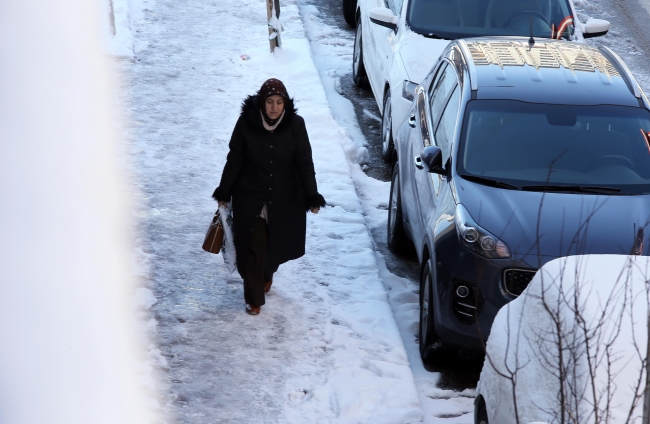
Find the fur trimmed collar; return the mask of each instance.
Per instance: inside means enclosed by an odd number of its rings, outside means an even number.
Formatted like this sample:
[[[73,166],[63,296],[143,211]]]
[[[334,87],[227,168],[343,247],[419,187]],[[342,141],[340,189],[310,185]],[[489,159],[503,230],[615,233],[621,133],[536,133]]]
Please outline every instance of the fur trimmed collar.
[[[261,115],[261,111],[257,95],[251,95],[246,98],[242,104],[241,109],[241,116],[245,117],[251,124],[265,131],[263,124],[263,119]],[[275,129],[280,130],[291,123],[292,119],[296,114],[297,110],[295,107],[293,99],[289,99],[285,103],[284,115],[281,121]]]

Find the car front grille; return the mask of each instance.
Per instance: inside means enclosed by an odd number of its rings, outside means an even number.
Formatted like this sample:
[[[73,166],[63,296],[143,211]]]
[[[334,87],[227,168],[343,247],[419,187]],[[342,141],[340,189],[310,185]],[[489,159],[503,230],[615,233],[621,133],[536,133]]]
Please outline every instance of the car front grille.
[[[510,295],[516,297],[520,295],[526,288],[535,275],[537,271],[529,269],[508,269],[504,271],[503,281],[505,292]]]

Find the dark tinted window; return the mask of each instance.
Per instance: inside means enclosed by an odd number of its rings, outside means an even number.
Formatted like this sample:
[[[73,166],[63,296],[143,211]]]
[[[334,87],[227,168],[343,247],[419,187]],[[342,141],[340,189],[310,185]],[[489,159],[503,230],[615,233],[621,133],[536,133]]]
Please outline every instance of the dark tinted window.
[[[444,73],[446,68],[447,68],[448,64],[447,62],[442,62],[429,88],[429,97],[432,98],[433,90],[434,92],[435,87],[437,87],[441,78]]]
[[[650,132],[650,113],[646,109],[618,106],[588,106],[537,104],[503,100],[476,100],[468,103],[464,119],[458,159],[458,173],[490,178],[520,187],[530,185],[561,185],[615,187],[625,192],[640,193],[650,193],[650,146],[641,131]]]
[[[443,108],[446,105],[448,97],[457,82],[455,71],[446,62],[436,76],[432,85],[429,96],[431,116],[434,127],[436,126]]]
[[[458,116],[460,92],[457,84],[440,119],[440,122],[435,133],[435,142],[442,152],[445,160],[449,157],[450,149],[453,142],[454,133]]]
[[[412,30],[421,34],[450,39],[476,36],[507,35],[529,36],[531,19],[533,27],[533,34],[537,37],[568,39],[574,27],[568,0],[412,0],[407,15],[407,23]]]

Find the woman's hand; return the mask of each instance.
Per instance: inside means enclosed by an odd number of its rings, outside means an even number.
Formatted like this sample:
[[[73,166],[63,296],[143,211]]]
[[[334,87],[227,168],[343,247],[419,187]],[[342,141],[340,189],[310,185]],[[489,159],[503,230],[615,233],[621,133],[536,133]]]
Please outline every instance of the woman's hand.
[[[218,201],[218,206],[221,207],[228,207],[228,202],[226,201]]]
[[[317,214],[319,212],[320,208],[318,207],[314,207],[309,210],[314,214]]]

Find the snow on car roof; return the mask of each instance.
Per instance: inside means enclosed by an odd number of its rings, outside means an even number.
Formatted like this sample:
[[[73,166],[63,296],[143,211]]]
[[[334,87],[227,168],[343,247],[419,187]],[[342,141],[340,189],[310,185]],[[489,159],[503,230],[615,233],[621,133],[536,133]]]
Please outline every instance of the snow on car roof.
[[[623,63],[614,63],[611,58],[597,49],[587,45],[572,42],[553,40],[536,40],[531,45],[528,38],[516,37],[506,37],[490,38],[485,37],[463,40],[466,46],[464,55],[468,57],[471,67],[476,71],[477,83],[471,85],[478,88],[477,99],[508,99],[542,103],[595,105],[602,104],[633,106],[639,107],[639,101],[631,89],[637,84],[631,75],[623,75],[624,67]]]
[[[494,64],[501,67],[508,66],[521,66],[525,64],[537,68],[557,68],[561,66],[572,71],[594,72],[597,70],[608,76],[620,77],[621,75],[607,58],[600,52],[592,47],[575,43],[535,42],[532,46],[520,41],[498,41],[494,42],[474,41],[468,41],[468,47],[476,66]]]

